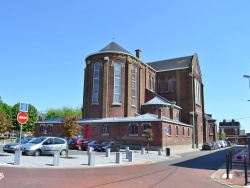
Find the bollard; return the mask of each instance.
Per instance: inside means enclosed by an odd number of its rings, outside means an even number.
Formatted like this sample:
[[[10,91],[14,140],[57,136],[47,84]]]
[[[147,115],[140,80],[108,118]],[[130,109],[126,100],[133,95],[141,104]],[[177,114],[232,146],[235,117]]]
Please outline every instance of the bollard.
[[[110,157],[110,148],[106,148],[106,157]]]
[[[4,146],[6,143],[4,138],[3,141]]]
[[[166,156],[170,156],[170,148],[167,147],[166,150]]]
[[[87,154],[88,156],[91,152],[92,154],[92,148],[88,146],[87,150]]]
[[[129,147],[126,147],[126,159],[129,159]]]
[[[229,179],[229,156],[227,152],[226,157],[226,169],[227,175],[226,179]]]
[[[248,181],[247,170],[247,165],[246,156],[244,156],[244,163],[245,177],[245,185],[248,185]]]
[[[95,166],[95,157],[94,153],[90,153],[88,156],[88,165],[91,166]]]
[[[122,153],[118,152],[116,154],[116,162],[117,164],[121,164],[122,162]]]
[[[142,147],[141,149],[141,153],[142,155],[145,154],[145,148]]]
[[[56,151],[54,151],[53,164],[53,166],[59,166],[59,161],[60,151],[58,150]]]
[[[161,156],[162,154],[162,149],[160,148],[158,148],[158,156]]]
[[[133,157],[134,159],[133,152],[133,151],[129,151],[129,162],[133,162]]]
[[[20,165],[21,163],[21,157],[22,151],[18,149],[19,150],[15,150],[14,161],[14,165]]]

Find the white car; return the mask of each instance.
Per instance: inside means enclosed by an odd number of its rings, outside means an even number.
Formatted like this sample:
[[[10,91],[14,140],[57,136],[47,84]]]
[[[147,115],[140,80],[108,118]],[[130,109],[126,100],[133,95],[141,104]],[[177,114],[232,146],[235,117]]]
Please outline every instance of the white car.
[[[223,140],[218,140],[218,142],[221,146],[222,148],[225,147],[226,147],[226,142]]]
[[[59,151],[61,156],[65,156],[66,152],[67,145],[67,141],[64,139],[56,137],[39,137],[34,139],[33,139],[28,143],[22,145],[21,147],[22,153],[28,155],[39,156],[45,154],[54,154],[54,152]]]

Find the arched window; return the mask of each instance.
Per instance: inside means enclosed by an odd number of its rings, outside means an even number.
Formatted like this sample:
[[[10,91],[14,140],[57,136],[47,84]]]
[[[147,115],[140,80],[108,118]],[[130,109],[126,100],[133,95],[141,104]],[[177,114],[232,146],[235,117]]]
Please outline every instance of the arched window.
[[[171,125],[169,125],[169,135],[171,135]]]
[[[178,126],[176,126],[176,136],[178,136]]]
[[[155,91],[155,80],[153,76],[152,79],[152,90]]]
[[[190,136],[190,129],[188,127],[188,136]]]
[[[133,66],[132,71],[132,97],[131,95],[132,99],[131,100],[132,106],[136,106],[136,74],[137,70],[135,66]]]
[[[92,102],[93,104],[97,104],[98,102],[99,85],[99,73],[100,65],[97,61],[94,65],[93,82],[93,87],[92,98]]]
[[[152,90],[151,89],[151,76],[149,76],[148,81],[148,89]]]
[[[183,126],[182,131],[182,136],[185,136],[185,130]]]
[[[168,92],[172,92],[173,90],[173,80],[175,79],[171,78],[169,79],[168,80]]]
[[[168,79],[164,78],[160,80],[160,84],[161,92],[166,92],[167,90],[167,80]]]
[[[119,62],[115,62],[114,65],[114,91],[113,102],[116,103],[121,103],[121,63]]]

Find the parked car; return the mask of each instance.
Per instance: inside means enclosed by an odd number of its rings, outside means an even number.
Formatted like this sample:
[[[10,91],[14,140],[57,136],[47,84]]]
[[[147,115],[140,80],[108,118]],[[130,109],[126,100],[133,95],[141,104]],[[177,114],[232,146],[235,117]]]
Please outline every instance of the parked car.
[[[98,146],[97,150],[98,152],[105,151],[106,151],[107,148],[110,148],[110,151],[116,151],[116,152],[120,151],[120,144],[116,141],[106,141],[104,142]]]
[[[88,147],[91,147],[95,150],[97,150],[98,146],[100,145],[98,141],[93,140],[91,141],[86,141],[82,143],[81,148],[83,150],[87,150]]]
[[[205,142],[202,146],[202,150],[211,150],[215,149],[215,146],[210,142],[206,143]]]
[[[221,145],[217,142],[213,142],[215,149],[220,149],[221,147]]]
[[[230,146],[228,147],[232,146],[232,143],[230,141],[226,141],[228,146]]]
[[[74,139],[76,138],[72,139],[71,139],[69,143],[69,149],[76,149],[81,150],[81,145],[86,141],[88,140],[81,138]]]
[[[20,143],[18,138],[16,142],[6,144],[3,148],[4,153],[5,152],[9,152],[12,153],[13,151],[13,153],[20,148],[22,144],[25,144],[32,140],[32,138],[30,137],[26,137],[22,139],[21,139]]]
[[[220,143],[220,144],[222,148],[225,147],[226,147],[225,141],[223,140],[219,140],[216,142]]]
[[[56,137],[40,137],[33,139],[28,143],[22,145],[21,148],[23,154],[30,155],[38,156],[46,154],[54,154],[55,151],[59,151],[61,156],[65,156],[66,153],[67,141],[64,139]]]

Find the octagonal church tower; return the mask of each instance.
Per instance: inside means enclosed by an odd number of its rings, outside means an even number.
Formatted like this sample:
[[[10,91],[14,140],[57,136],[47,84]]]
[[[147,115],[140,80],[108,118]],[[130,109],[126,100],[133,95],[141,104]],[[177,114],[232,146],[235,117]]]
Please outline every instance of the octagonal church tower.
[[[129,117],[134,116],[135,113],[140,113],[141,109],[141,105],[144,100],[145,96],[144,92],[146,85],[140,83],[145,83],[145,71],[149,69],[140,59],[140,50],[136,50],[136,57],[113,41],[98,52],[88,55],[85,60],[86,64],[84,79],[83,109],[82,118],[98,118],[121,117]]]

